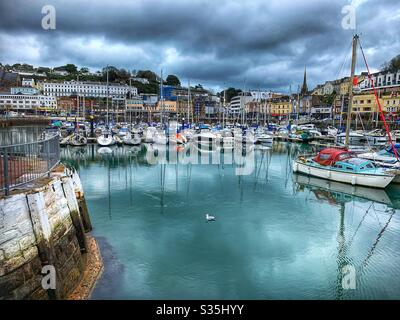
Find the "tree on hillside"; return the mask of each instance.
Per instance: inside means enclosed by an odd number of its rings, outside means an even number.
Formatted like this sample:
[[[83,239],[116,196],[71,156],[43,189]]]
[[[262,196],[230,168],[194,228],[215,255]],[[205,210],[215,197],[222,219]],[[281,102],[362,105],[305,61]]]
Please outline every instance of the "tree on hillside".
[[[398,70],[400,70],[400,54],[398,55],[390,60],[391,61],[386,62],[381,66],[381,70],[384,71],[394,72]]]
[[[129,80],[131,76],[129,72],[126,70],[122,68],[123,69],[119,69],[117,75],[117,80],[120,82],[127,83]]]
[[[107,67],[103,67],[102,70],[102,80],[105,82],[107,79],[107,68],[108,70],[108,78],[109,82],[113,82],[116,81],[118,75],[118,71],[119,71],[116,67],[112,66],[108,66],[108,69]]]
[[[181,84],[181,83],[178,77],[174,75],[168,75],[166,79],[166,85],[176,86],[180,86]]]
[[[137,77],[141,78],[145,78],[149,80],[151,83],[151,81],[156,82],[158,81],[158,77],[155,73],[150,70],[139,70],[137,73]]]
[[[238,95],[243,91],[240,89],[236,89],[232,87],[229,88],[225,90],[226,92],[225,94],[226,98],[226,102],[229,103],[233,97],[234,97]],[[220,97],[223,98],[224,96],[224,91],[220,92]]]
[[[65,69],[68,73],[73,74],[77,72],[77,66],[76,66],[73,64],[66,64],[64,67],[64,71]]]
[[[82,74],[86,74],[89,73],[89,69],[86,67],[82,67],[79,72]]]

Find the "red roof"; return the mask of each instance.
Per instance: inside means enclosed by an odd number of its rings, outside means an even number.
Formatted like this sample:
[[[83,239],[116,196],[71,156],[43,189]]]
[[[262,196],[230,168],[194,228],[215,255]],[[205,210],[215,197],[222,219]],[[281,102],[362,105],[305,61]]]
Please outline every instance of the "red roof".
[[[321,150],[318,154],[313,160],[320,164],[325,166],[334,164],[335,162],[344,160],[353,157],[353,154],[346,150],[339,149],[333,148],[328,148]]]

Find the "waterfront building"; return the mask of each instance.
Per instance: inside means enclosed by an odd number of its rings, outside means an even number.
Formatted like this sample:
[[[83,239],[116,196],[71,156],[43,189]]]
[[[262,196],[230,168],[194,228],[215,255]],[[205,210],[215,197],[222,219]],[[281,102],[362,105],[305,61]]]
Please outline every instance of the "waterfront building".
[[[311,110],[312,108],[321,104],[321,96],[317,95],[311,95],[306,95],[300,98],[300,104],[298,112],[302,115],[309,115],[311,114]]]
[[[126,100],[126,107],[127,111],[142,112],[144,111],[144,101],[142,97],[140,96],[136,96]]]
[[[375,98],[374,94],[357,94],[359,95],[354,95],[353,100],[353,104],[352,111],[355,113],[373,113],[378,111],[378,105]],[[380,102],[382,106],[382,99],[380,99]]]
[[[35,85],[35,80],[32,78],[23,78],[22,81],[22,86],[29,87],[34,87]]]
[[[77,97],[57,97],[57,111],[62,113],[63,112],[70,114],[77,112],[81,115],[84,109],[86,114],[95,110],[99,110],[99,101],[94,99],[88,98],[83,99],[83,98],[78,99]],[[78,104],[78,100],[79,102],[79,109],[77,108]]]
[[[374,84],[375,88],[381,93],[400,92],[400,70],[398,70],[394,72],[387,71],[383,71],[371,74]],[[365,77],[359,84],[359,87],[362,92],[372,92],[372,84],[369,78]]]
[[[137,88],[132,86],[121,84],[112,83],[107,86],[107,83],[94,82],[66,81],[61,83],[51,82],[43,82],[43,91],[45,95],[58,96],[70,96],[77,95],[91,97],[106,97],[108,96],[117,99],[123,99],[129,94],[132,96],[137,96]]]
[[[393,93],[389,95],[382,96],[382,107],[385,112],[392,114],[399,114],[400,112],[400,93]]]
[[[5,93],[6,94],[0,94],[0,110],[25,111],[53,111],[57,109],[57,102],[56,98],[52,96],[38,95],[32,95],[18,94],[14,95]]]
[[[11,94],[17,94],[34,95],[39,94],[39,93],[38,89],[31,87],[23,86],[21,87],[11,87]]]
[[[242,111],[246,104],[247,103],[254,100],[253,95],[252,97],[251,93],[246,92],[245,94],[242,93],[241,95],[233,97],[229,105],[229,113],[233,114],[234,115],[238,115]]]
[[[310,113],[313,118],[318,119],[323,119],[330,118],[332,114],[332,106],[324,105],[320,105],[318,106],[313,106],[311,109]]]
[[[165,100],[163,101],[158,101],[156,106],[156,110],[157,112],[176,113],[177,109],[177,101]]]
[[[286,116],[292,113],[293,111],[293,105],[289,97],[281,97],[283,98],[278,98],[272,99],[268,102],[267,107],[272,117],[273,116]]]

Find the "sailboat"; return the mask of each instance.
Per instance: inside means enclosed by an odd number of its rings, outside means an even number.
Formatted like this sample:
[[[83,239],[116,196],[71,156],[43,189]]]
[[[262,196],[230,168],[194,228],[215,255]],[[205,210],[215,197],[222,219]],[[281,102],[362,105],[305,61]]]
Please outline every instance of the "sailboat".
[[[400,154],[400,142],[376,152],[363,153],[358,155],[359,158],[370,160],[380,167],[397,170],[396,172],[396,176],[393,181],[395,183],[400,183],[400,160],[396,157],[394,148],[395,150],[396,148],[397,154]]]
[[[116,142],[113,137],[111,131],[107,129],[106,131],[105,129],[99,137],[98,135],[97,142],[100,146],[105,146],[105,147],[114,145]],[[108,112],[109,110],[108,101],[109,97],[108,84],[108,64],[107,66],[107,73],[106,71],[107,79],[107,100],[106,98],[107,105],[107,109],[106,128],[110,127],[109,126],[109,116]]]
[[[116,144],[116,142],[111,133],[112,132],[106,131],[104,131],[97,139],[97,143],[101,146],[111,146],[115,144]]]
[[[69,140],[69,144],[72,146],[85,146],[87,143],[87,138],[82,135],[78,133],[76,133],[72,135]]]
[[[126,145],[140,145],[141,143],[142,138],[141,137],[139,134],[135,133],[133,133],[133,134],[129,131],[128,130],[123,138],[123,143]]]
[[[315,157],[308,157],[301,156],[294,160],[293,165],[293,171],[320,178],[356,185],[379,188],[384,188],[390,184],[395,177],[395,174],[382,168],[378,168],[372,161],[355,157],[357,156],[348,150],[350,135],[350,130],[352,109],[353,89],[354,88],[350,87],[348,113],[346,127],[346,132],[345,149],[329,148],[324,149],[318,153]],[[352,47],[351,84],[354,84],[357,47],[359,36],[355,35],[352,42]]]

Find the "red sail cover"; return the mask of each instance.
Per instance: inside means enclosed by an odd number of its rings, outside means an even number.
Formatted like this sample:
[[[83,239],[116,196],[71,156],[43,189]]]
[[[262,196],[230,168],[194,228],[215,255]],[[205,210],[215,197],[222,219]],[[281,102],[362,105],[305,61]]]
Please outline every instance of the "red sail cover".
[[[336,162],[338,161],[342,161],[349,158],[353,157],[353,155],[349,152],[345,150],[338,149],[332,148],[326,148],[319,152],[318,154],[313,160],[321,165],[325,166],[332,165]]]

